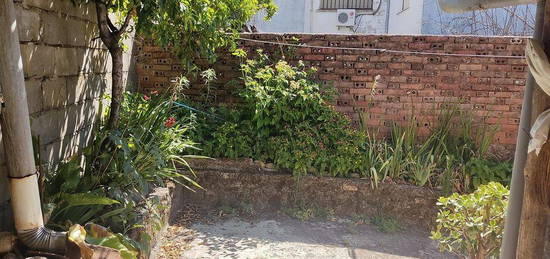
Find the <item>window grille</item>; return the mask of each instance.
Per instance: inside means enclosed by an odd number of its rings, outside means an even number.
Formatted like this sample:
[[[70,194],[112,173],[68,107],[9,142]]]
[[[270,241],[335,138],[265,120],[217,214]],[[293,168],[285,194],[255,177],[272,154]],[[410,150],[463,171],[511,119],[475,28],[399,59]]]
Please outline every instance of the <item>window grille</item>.
[[[320,9],[323,10],[349,9],[353,9],[372,10],[373,8],[373,0],[321,0],[321,4]]]

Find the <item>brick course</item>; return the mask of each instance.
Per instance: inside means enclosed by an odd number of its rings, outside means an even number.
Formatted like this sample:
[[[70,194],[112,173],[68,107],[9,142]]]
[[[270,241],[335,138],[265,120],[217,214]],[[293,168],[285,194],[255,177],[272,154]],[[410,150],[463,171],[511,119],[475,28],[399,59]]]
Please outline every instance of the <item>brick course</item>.
[[[322,84],[333,84],[339,94],[335,104],[337,110],[350,116],[355,126],[359,124],[357,110],[369,112],[367,125],[377,129],[383,134],[389,132],[391,123],[407,124],[414,106],[419,126],[424,133],[437,122],[437,117],[433,110],[442,109],[452,103],[474,115],[477,122],[499,127],[494,141],[513,152],[519,121],[523,92],[526,81],[527,67],[524,59],[497,57],[466,57],[389,53],[385,51],[283,47],[258,42],[238,41],[239,47],[249,50],[261,48],[268,53],[279,55],[281,49],[288,50],[285,57],[292,62],[303,60],[308,66],[318,67],[318,78]],[[527,38],[515,37],[441,36],[375,35],[270,34],[243,34],[242,37],[257,40],[281,42],[303,43],[312,46],[330,46],[366,48],[478,55],[523,56]],[[139,89],[144,92],[161,89],[170,85],[183,71],[178,60],[165,49],[157,47],[147,40],[139,43],[139,54],[136,67],[139,79]],[[232,79],[239,77],[239,60],[226,52],[220,50],[220,58],[211,67],[217,71],[218,80],[211,84],[219,102],[230,102],[234,101],[226,84]],[[202,83],[198,82],[184,93],[194,98],[200,99]],[[374,95],[370,93],[376,76],[381,76]]]

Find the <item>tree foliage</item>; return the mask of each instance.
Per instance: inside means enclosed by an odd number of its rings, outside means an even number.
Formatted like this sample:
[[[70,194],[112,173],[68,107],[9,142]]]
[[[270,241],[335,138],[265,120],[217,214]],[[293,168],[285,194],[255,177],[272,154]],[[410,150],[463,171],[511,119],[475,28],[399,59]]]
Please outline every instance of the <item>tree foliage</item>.
[[[158,44],[162,46],[170,46],[186,63],[190,64],[192,58],[206,58],[210,60],[214,59],[216,49],[230,45],[234,45],[234,41],[245,24],[257,13],[261,11],[265,12],[265,18],[269,19],[278,9],[272,0],[174,0],[170,1],[162,0],[90,0],[107,6],[109,12],[119,18],[119,29],[114,25],[113,30],[122,33],[130,31],[125,28],[125,22],[129,18],[134,20],[134,26],[140,36],[150,37]]]
[[[140,34],[150,36],[159,44],[165,46],[170,44],[180,57],[189,62],[189,58],[198,57],[213,59],[218,48],[234,44],[234,40],[248,20],[256,13],[262,10],[266,12],[268,18],[272,16],[277,9],[272,0],[221,0],[216,1],[208,0],[182,0],[178,1],[143,1],[139,9],[137,30]]]
[[[136,29],[141,36],[150,37],[163,46],[171,45],[185,65],[191,65],[194,58],[205,58],[213,60],[216,49],[229,45],[233,45],[238,32],[254,14],[260,11],[265,11],[268,19],[278,10],[272,0],[133,0],[71,0],[82,2],[94,2],[96,6],[99,33],[99,37],[108,48],[113,60],[113,65],[111,113],[108,122],[108,128],[117,128],[119,110],[123,100],[122,70],[123,64],[122,56],[123,50],[122,39],[132,30]],[[111,17],[119,17],[114,22]]]

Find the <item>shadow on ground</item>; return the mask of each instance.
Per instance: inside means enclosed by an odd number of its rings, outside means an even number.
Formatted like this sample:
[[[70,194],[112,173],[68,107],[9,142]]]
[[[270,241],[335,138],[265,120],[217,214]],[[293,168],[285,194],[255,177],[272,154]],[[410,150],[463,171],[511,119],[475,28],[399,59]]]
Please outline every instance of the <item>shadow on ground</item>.
[[[279,214],[274,215],[261,215],[251,219],[246,219],[234,217],[222,219],[209,223],[196,223],[186,227],[177,227],[172,229],[165,241],[170,246],[162,246],[157,254],[164,254],[159,258],[339,258],[454,258],[453,256],[442,254],[437,250],[436,243],[428,238],[429,233],[419,230],[406,228],[394,233],[380,233],[375,226],[369,224],[357,225],[348,220],[340,219],[308,221],[304,222]],[[166,247],[172,251],[167,252]]]

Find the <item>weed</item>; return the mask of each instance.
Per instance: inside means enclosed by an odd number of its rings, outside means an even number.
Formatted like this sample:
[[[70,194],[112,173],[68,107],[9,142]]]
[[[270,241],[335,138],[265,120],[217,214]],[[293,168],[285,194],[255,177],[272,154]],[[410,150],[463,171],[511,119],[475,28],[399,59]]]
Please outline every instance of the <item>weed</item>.
[[[379,214],[371,218],[370,222],[375,226],[377,230],[383,233],[392,233],[400,231],[403,229],[401,225],[393,218],[389,216],[383,214]]]
[[[253,205],[249,203],[243,202],[241,202],[240,207],[239,209],[242,214],[246,215],[251,216],[255,214],[255,211]]]
[[[300,208],[296,207],[294,208],[284,208],[282,209],[283,213],[284,213],[290,217],[301,221],[308,221],[314,218],[315,217],[313,208]]]
[[[321,219],[325,220],[329,219],[333,219],[335,214],[334,210],[330,208],[324,208],[316,206],[313,208],[315,217]]]
[[[325,220],[334,218],[334,209],[328,209],[317,206],[308,206],[302,201],[298,201],[294,207],[286,207],[282,209],[282,212],[291,217],[297,219],[301,221],[308,221],[314,219],[320,219]]]
[[[234,205],[226,204],[222,205],[217,208],[217,216],[220,217],[225,217],[246,216],[252,216],[256,213],[255,212],[253,205],[249,203],[245,202],[241,202],[238,204]]]
[[[356,224],[353,222],[346,222],[346,223],[345,227],[348,233],[352,234],[356,234],[360,231],[357,230],[357,224]]]
[[[352,217],[352,222],[356,225],[361,225],[370,223],[370,217],[366,216],[368,215],[360,214],[353,214]]]
[[[234,216],[238,214],[238,209],[234,207],[227,205],[223,205],[218,208],[218,216],[221,217],[229,217]]]

